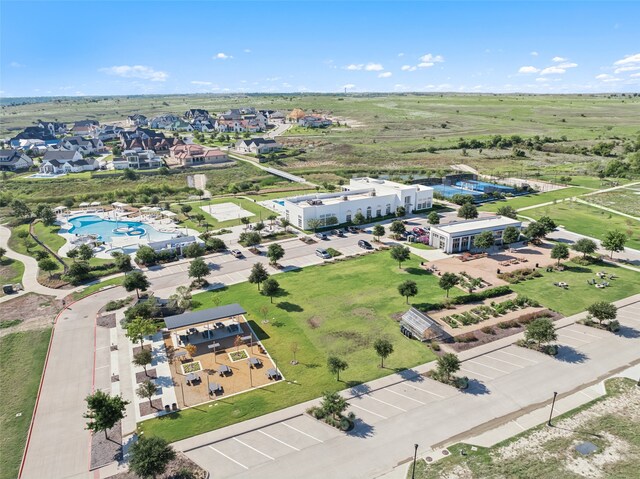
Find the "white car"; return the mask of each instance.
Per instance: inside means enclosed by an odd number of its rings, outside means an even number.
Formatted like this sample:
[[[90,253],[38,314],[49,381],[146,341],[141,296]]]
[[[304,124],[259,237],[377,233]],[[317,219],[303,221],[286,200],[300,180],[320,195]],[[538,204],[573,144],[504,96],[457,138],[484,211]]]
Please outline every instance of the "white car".
[[[235,249],[231,251],[231,254],[236,258],[242,258],[244,257],[243,253],[239,250],[237,249]]]

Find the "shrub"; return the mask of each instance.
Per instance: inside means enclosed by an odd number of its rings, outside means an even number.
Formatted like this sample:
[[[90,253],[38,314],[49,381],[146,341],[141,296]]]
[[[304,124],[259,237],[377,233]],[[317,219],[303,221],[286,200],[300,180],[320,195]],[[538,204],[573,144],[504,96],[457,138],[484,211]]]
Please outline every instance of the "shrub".
[[[489,326],[486,326],[481,329],[482,333],[491,335],[495,335],[496,333],[493,327]]]
[[[473,332],[468,333],[464,334],[455,337],[455,341],[461,343],[468,343],[478,341],[478,339]]]
[[[441,349],[440,344],[435,341],[431,341],[430,345],[432,350],[437,352],[438,351],[442,350]]]
[[[512,321],[507,321],[499,323],[496,325],[501,329],[519,328],[519,325],[517,321],[510,320]]]
[[[106,304],[105,309],[107,311],[113,311],[119,309],[123,307],[129,302],[130,298],[125,298],[123,299],[122,299],[110,301]]]
[[[613,320],[609,322],[607,327],[609,331],[614,332],[618,332],[620,329],[620,324],[618,320]]]

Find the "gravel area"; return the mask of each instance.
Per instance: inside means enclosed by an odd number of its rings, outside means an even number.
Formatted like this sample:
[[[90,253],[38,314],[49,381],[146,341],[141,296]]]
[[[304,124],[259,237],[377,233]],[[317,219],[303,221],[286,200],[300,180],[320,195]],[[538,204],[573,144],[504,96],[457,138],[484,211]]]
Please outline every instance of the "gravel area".
[[[115,313],[111,313],[111,314],[102,315],[98,316],[96,322],[97,322],[97,326],[107,328],[115,328],[116,326],[116,317]]]
[[[158,398],[152,400],[152,405],[150,405],[148,399],[139,404],[139,408],[141,416],[144,416],[157,413],[158,411],[163,410],[162,400]]]
[[[184,477],[180,472],[186,470],[191,471],[193,479],[207,479],[207,472],[180,452],[176,452],[176,458],[168,464],[167,469],[163,474],[157,476],[157,479],[176,479]],[[130,472],[124,472],[111,476],[105,479],[139,479],[139,477]]]
[[[121,459],[122,447],[122,435],[120,421],[114,427],[107,432],[108,438],[105,438],[105,434],[101,432],[92,435],[91,446],[91,460],[90,471],[99,468]]]
[[[151,379],[156,379],[157,377],[157,373],[155,368],[151,369],[147,369],[147,373],[143,372],[137,372],[136,375],[136,383],[138,384]]]

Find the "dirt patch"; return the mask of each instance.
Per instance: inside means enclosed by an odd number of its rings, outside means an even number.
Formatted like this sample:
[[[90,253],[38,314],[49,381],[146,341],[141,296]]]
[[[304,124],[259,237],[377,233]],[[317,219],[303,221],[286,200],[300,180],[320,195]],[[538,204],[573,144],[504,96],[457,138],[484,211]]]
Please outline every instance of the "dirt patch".
[[[352,310],[352,315],[362,318],[369,321],[372,321],[378,318],[374,310],[370,308],[366,308],[360,307],[361,308],[356,308]]]
[[[116,326],[116,317],[115,313],[111,313],[113,314],[101,315],[96,318],[97,326],[107,328],[115,328]]]
[[[133,352],[133,356],[137,355],[143,348],[140,346],[134,346],[132,352]],[[150,350],[152,349],[151,345],[145,345],[143,349]]]
[[[107,465],[115,461],[121,460],[122,454],[122,439],[121,424],[119,421],[115,426],[107,431],[107,438],[103,432],[92,434],[91,445],[91,460],[90,471]]]
[[[355,351],[368,348],[372,343],[372,338],[355,331],[334,331],[327,333],[326,338],[328,339],[327,344],[333,344],[336,353],[345,354],[349,354]]]
[[[316,329],[320,327],[323,321],[322,317],[317,316],[313,316],[307,320],[307,323],[311,329]]]
[[[137,372],[136,375],[136,383],[138,384],[151,379],[156,379],[157,377],[157,373],[155,368],[151,369],[148,369],[146,375],[144,371],[142,372]]]
[[[207,472],[180,452],[176,452],[176,458],[168,464],[166,471],[162,474],[157,476],[157,479],[175,479],[185,477],[184,471],[189,471],[192,475],[193,479],[205,479],[207,476]],[[109,477],[106,479],[139,479],[136,475],[131,472],[123,472]]]
[[[23,320],[20,324],[4,329],[0,329],[0,337],[14,332],[38,329],[50,327],[57,314],[62,308],[62,303],[53,297],[34,293],[28,293],[0,304],[0,322],[18,320]]]
[[[152,400],[152,404],[150,405],[148,399],[139,404],[139,408],[141,416],[144,416],[157,413],[159,411],[163,410],[163,405],[161,399],[157,398]]]

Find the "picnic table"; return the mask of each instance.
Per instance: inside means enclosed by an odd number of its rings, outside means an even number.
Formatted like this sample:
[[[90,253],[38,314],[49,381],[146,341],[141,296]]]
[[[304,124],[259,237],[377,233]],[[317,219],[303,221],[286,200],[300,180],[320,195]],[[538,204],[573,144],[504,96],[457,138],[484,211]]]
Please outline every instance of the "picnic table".
[[[255,357],[250,357],[248,360],[249,364],[253,367],[256,367],[262,364],[261,360],[259,358]]]
[[[190,383],[196,381],[200,379],[198,375],[194,373],[189,373],[186,375],[186,379],[187,383]]]
[[[226,374],[227,373],[231,372],[231,370],[229,367],[229,366],[222,364],[224,365],[220,365],[218,369],[218,373],[222,376]]]
[[[211,394],[215,394],[216,392],[220,392],[222,391],[222,387],[217,383],[210,383],[209,386],[209,393]]]
[[[189,330],[188,328],[188,333],[191,334],[197,334],[198,332],[199,331],[195,328],[190,328]]]
[[[281,376],[275,368],[271,368],[267,370],[266,374],[269,379],[276,379]]]

